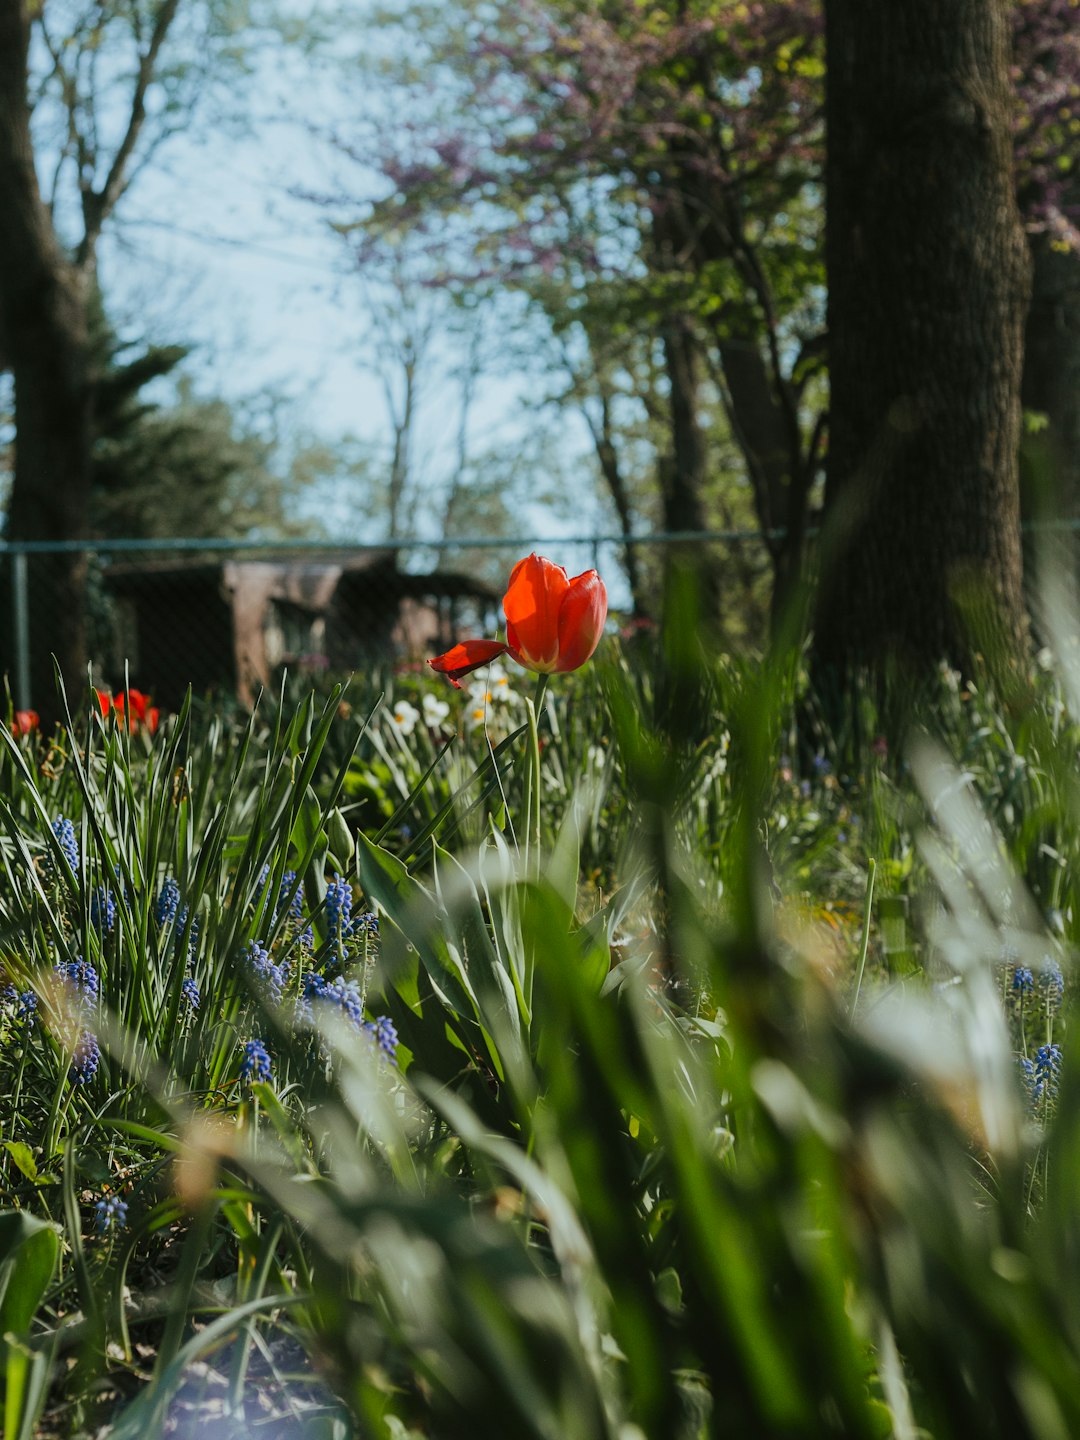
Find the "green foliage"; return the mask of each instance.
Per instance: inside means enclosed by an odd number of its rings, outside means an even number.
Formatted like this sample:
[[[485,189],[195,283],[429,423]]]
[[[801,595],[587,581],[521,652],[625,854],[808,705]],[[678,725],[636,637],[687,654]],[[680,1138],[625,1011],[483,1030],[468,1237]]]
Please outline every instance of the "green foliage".
[[[31,1327],[55,1271],[60,1245],[57,1227],[22,1211],[0,1211],[0,1333],[4,1363],[3,1419],[5,1440],[22,1440],[35,1432],[33,1427],[43,1407],[51,1357],[49,1345],[35,1350],[31,1343]]]
[[[890,753],[868,697],[859,703],[859,742],[817,730],[798,658],[706,665],[674,609],[657,652],[608,655],[528,696],[490,674],[459,696],[406,676],[357,681],[347,714],[338,689],[231,724],[185,709],[151,736],[81,712],[53,737],[9,740],[0,755],[0,935],[9,986],[0,998],[7,1295],[9,1433],[42,1423],[135,1436],[208,1412],[198,1377],[213,1376],[238,1434],[258,1413],[376,1436],[698,1436],[1060,1436],[1080,1420],[1080,1331],[1074,1271],[1079,1053],[1070,1021],[1079,839],[1072,773],[1078,733],[1049,675],[1002,703],[945,673],[923,738]],[[90,1005],[54,969],[93,964],[102,998]],[[92,1025],[102,1052],[95,1073],[75,1079],[78,1040]],[[339,877],[379,925],[343,926]],[[69,867],[57,815],[73,818],[78,863]],[[158,908],[166,879],[179,887],[173,915]],[[103,886],[116,902],[113,926],[101,925]],[[376,1040],[397,1027],[396,1064]],[[33,1026],[19,1003],[37,993]]]
[[[263,528],[285,535],[292,529],[287,514],[288,483],[271,469],[271,444],[223,401],[199,398],[188,379],[173,374],[188,352],[182,347],[149,346],[144,349],[118,343],[103,318],[97,322],[98,376],[95,386],[95,434],[92,454],[93,524],[99,532],[128,539],[185,537],[246,537]],[[141,392],[152,382],[173,378],[176,395],[172,403],[146,399]]]

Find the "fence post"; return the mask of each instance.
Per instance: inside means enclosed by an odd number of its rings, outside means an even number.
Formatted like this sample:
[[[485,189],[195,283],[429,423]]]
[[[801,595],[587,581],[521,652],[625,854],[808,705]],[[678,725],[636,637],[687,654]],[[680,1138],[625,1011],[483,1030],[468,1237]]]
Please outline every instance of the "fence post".
[[[14,699],[16,708],[26,710],[31,709],[29,604],[28,595],[28,555],[18,550],[12,557],[13,636],[15,657],[14,674]]]

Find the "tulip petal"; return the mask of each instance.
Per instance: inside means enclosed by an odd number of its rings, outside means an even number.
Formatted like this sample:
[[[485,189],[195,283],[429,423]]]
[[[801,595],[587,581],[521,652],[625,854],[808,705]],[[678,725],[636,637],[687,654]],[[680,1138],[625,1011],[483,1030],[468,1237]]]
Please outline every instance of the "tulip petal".
[[[508,647],[499,641],[479,639],[460,642],[445,653],[428,661],[429,665],[438,672],[446,675],[454,687],[460,689],[460,678],[505,653]]]
[[[130,687],[127,692],[127,704],[130,712],[138,721],[144,721],[150,697],[134,687]]]
[[[607,614],[607,590],[595,569],[590,570],[570,580],[560,608],[558,625],[559,645],[558,672],[577,670],[592,656],[602,635]]]
[[[512,572],[503,605],[507,621],[508,644],[516,659],[526,668],[540,672],[551,672],[557,668],[559,657],[559,612],[569,584],[565,570],[549,560],[534,553],[519,562]]]

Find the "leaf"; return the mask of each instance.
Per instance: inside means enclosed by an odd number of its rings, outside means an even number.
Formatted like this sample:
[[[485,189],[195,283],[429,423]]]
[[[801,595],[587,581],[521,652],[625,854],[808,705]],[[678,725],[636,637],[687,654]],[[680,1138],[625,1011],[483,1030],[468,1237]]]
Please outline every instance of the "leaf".
[[[339,808],[335,807],[329,811],[326,824],[326,832],[329,845],[329,858],[331,862],[340,873],[345,873],[353,857],[355,850],[355,841],[351,830]]]
[[[310,1166],[302,1137],[288,1112],[282,1104],[273,1087],[265,1082],[259,1081],[252,1084],[251,1089],[282,1143],[290,1160],[300,1173],[310,1172]]]
[[[508,882],[516,873],[515,861],[500,830],[492,823],[490,834],[481,853],[480,874],[493,924],[496,947],[514,982],[524,1022],[528,1024],[530,1019],[532,982],[529,955],[523,940],[517,886]],[[491,846],[495,850],[494,863],[490,854]]]
[[[545,868],[545,878],[562,900],[571,915],[576,909],[580,866],[580,842],[583,816],[586,808],[583,792],[584,787],[575,794],[573,803],[568,807],[562,826]]]
[[[444,999],[449,1019],[458,1021],[468,1046],[475,1049],[485,1038],[479,1020],[479,1003],[460,958],[454,955],[443,934],[442,917],[432,895],[412,876],[401,862],[361,834],[357,854],[359,875],[366,893],[377,901],[404,937],[415,949],[436,991]]]
[[[59,1235],[55,1226],[21,1211],[0,1211],[0,1337],[12,1333],[18,1336],[27,1334],[34,1316],[51,1280],[59,1251]]]
[[[501,961],[491,938],[472,875],[456,860],[435,844],[435,877],[439,898],[444,906],[449,927],[460,943],[461,953],[466,957],[467,975],[477,997],[486,1035],[493,1037],[487,1048],[500,1075],[503,1070],[503,1050],[509,1046],[520,1047],[522,1015],[512,977]]]
[[[314,791],[308,786],[298,810],[290,835],[290,841],[297,854],[297,863],[302,866],[307,859],[305,878],[309,883],[314,881],[316,889],[322,880],[323,861],[328,848],[323,826],[322,810]],[[310,897],[321,902],[322,895]]]
[[[27,1179],[35,1182],[38,1178],[38,1168],[31,1149],[24,1141],[1,1141],[3,1148],[7,1151],[15,1165]]]

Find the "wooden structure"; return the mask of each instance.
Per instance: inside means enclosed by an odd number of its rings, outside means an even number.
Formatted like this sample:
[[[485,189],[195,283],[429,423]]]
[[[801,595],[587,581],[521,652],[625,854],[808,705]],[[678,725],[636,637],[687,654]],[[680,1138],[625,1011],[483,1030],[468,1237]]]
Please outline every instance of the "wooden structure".
[[[395,550],[319,553],[318,559],[186,559],[112,563],[104,570],[103,583],[113,620],[111,654],[103,656],[106,678],[122,684],[125,661],[133,684],[152,694],[159,705],[178,706],[189,684],[198,692],[228,690],[245,704],[252,704],[260,688],[274,688],[284,668],[291,673],[347,672],[373,662],[419,659],[448,648],[463,633],[493,633],[499,599],[491,588],[472,577],[446,572],[415,574],[399,570]]]

